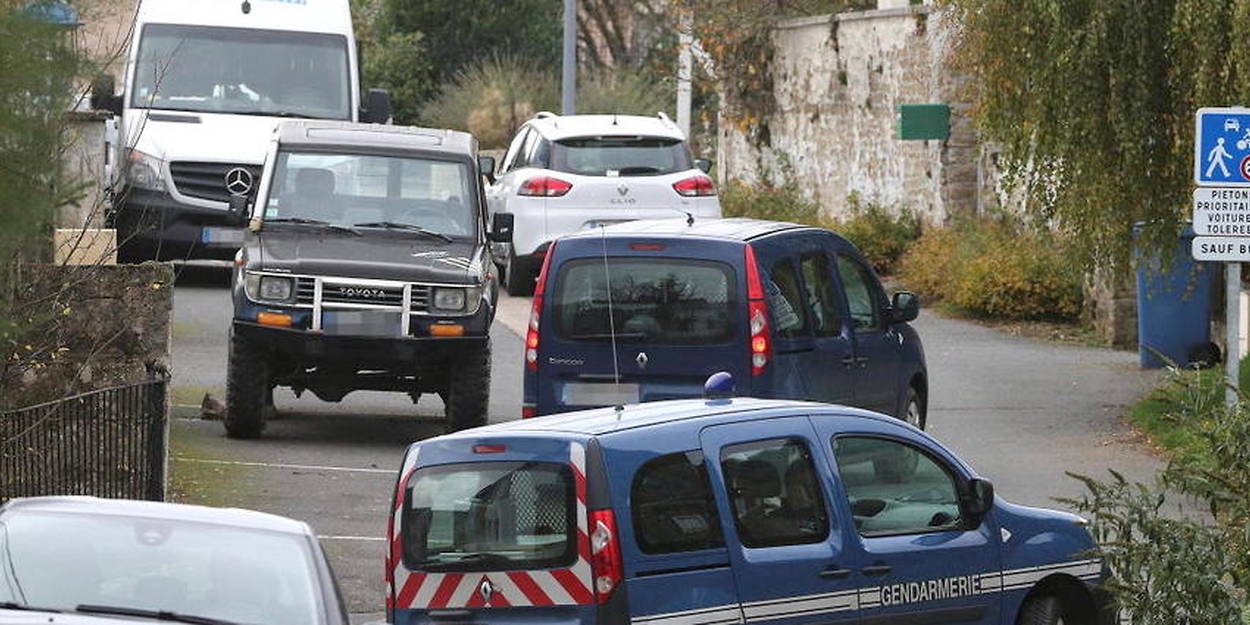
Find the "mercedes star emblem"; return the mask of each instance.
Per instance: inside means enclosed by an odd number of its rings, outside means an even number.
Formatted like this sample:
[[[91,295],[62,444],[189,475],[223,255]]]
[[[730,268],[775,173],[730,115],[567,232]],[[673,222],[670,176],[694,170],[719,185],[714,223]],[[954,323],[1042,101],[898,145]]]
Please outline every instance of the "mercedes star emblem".
[[[225,176],[226,189],[232,196],[243,196],[248,194],[252,189],[254,182],[253,174],[249,171],[241,167],[237,167],[228,171]]]
[[[484,579],[479,588],[484,603],[489,605],[494,591],[492,584],[488,579]]]
[[[645,369],[648,363],[649,359],[645,352],[640,352],[636,358],[636,362],[640,369]]]

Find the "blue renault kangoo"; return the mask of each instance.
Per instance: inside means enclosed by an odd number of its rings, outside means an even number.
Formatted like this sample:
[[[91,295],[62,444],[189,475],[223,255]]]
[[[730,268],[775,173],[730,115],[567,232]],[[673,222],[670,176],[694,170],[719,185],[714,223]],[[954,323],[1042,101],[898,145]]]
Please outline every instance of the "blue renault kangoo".
[[[850,242],[830,230],[787,223],[742,219],[708,220],[677,219],[629,222],[560,238],[550,247],[536,286],[526,340],[523,416],[530,417],[601,406],[701,396],[705,378],[717,371],[729,371],[738,381],[738,394],[745,396],[821,401],[863,408],[898,417],[924,430],[929,386],[921,340],[909,323],[917,317],[920,302],[909,292],[887,295],[870,265]]]
[[[477,428],[413,443],[405,454],[393,493],[386,564],[389,621],[395,625],[796,625],[916,623],[995,625],[1100,625],[1112,621],[1101,589],[1105,572],[1083,520],[1069,513],[1018,506],[995,497],[991,484],[926,433],[892,417],[846,407],[783,400],[713,399],[665,401],[568,413]]]

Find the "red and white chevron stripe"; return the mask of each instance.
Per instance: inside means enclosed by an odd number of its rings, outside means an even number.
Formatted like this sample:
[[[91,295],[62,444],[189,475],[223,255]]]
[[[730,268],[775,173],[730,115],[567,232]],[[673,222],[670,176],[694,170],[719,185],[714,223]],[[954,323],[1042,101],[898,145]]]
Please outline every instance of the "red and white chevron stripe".
[[[529,606],[582,605],[595,603],[591,584],[590,545],[587,527],[585,460],[585,447],[578,443],[571,443],[569,463],[574,477],[577,500],[578,558],[573,566],[562,569],[476,573],[425,573],[408,571],[402,564],[402,540],[400,533],[403,495],[416,463],[416,449],[405,463],[397,487],[395,508],[389,522],[388,533],[392,540],[387,564],[388,607],[395,609],[432,609]],[[481,592],[483,581],[489,581],[492,591],[487,602]]]

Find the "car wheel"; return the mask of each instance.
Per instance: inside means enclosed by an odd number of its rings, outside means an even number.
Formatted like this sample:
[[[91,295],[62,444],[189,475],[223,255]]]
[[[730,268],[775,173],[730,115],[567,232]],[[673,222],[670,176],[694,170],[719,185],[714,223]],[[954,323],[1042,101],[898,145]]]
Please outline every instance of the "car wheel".
[[[924,430],[926,426],[927,417],[925,409],[920,396],[914,387],[909,387],[903,410],[898,418],[919,429]]]
[[[486,425],[489,400],[491,350],[489,340],[477,347],[467,348],[452,360],[448,373],[447,391],[442,394],[445,404],[445,413],[449,432]]]
[[[509,295],[520,297],[532,295],[535,287],[534,278],[527,264],[517,259],[514,251],[510,249],[507,258],[506,266],[504,272],[504,286]]]
[[[263,352],[232,331],[230,338],[226,393],[227,409],[223,420],[228,438],[253,439],[260,436],[264,428],[266,415],[272,408],[272,392],[270,367]]]
[[[1053,596],[1044,595],[1030,598],[1021,609],[1020,615],[1018,625],[1064,625],[1066,613],[1064,605],[1058,598]]]

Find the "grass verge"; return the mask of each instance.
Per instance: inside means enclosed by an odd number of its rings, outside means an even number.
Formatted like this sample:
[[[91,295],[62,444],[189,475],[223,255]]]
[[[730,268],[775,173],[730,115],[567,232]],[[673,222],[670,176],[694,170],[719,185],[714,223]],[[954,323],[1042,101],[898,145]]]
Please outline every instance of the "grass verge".
[[[1209,447],[1199,434],[1209,423],[1210,415],[1216,414],[1214,410],[1194,410],[1195,406],[1217,407],[1224,402],[1225,377],[1224,366],[1201,370],[1172,370],[1162,384],[1129,409],[1128,416],[1131,423],[1150,437],[1152,442],[1170,458],[1182,458],[1195,461],[1199,464],[1207,464]],[[1250,387],[1250,356],[1242,359],[1239,371],[1240,385],[1244,396]]]

